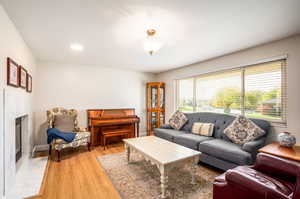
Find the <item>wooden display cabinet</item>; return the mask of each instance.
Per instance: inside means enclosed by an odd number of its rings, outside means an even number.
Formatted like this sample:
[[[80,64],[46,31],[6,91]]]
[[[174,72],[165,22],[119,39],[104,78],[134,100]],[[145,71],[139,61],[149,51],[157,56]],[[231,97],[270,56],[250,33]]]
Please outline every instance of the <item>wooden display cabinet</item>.
[[[150,82],[148,83],[147,84],[147,94],[146,98],[147,112],[147,135],[151,135],[154,128],[159,128],[161,124],[165,124],[165,83],[161,82]]]

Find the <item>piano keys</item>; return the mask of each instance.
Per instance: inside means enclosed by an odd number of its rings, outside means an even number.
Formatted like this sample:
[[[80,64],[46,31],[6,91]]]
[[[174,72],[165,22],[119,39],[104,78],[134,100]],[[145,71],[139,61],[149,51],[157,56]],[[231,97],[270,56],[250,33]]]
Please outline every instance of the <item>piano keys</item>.
[[[106,145],[106,137],[110,138],[111,140],[118,141],[122,140],[122,135],[126,135],[126,137],[139,137],[139,125],[140,119],[135,113],[135,109],[88,109],[87,112],[88,124],[88,128],[91,133],[91,142],[92,146],[102,145],[102,146]],[[113,136],[118,135],[120,136]]]

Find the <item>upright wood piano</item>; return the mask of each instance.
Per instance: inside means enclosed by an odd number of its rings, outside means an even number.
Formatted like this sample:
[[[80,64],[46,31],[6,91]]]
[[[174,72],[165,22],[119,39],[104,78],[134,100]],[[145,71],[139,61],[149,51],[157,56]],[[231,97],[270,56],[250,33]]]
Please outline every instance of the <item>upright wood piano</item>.
[[[92,146],[100,145],[105,146],[107,137],[111,137],[112,140],[116,141],[120,140],[124,137],[138,137],[139,135],[139,125],[140,119],[135,113],[135,109],[92,109],[88,110],[87,109],[88,127],[91,134],[91,142]]]

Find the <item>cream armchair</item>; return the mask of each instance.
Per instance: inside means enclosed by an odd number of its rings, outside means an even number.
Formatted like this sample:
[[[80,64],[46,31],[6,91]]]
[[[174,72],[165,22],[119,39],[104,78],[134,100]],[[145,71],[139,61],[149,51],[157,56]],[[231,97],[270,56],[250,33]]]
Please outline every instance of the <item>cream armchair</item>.
[[[78,127],[78,114],[76,110],[72,109],[68,110],[63,108],[54,108],[52,109],[47,111],[47,119],[48,127],[51,128],[58,128],[58,129],[63,131],[63,130],[59,128],[63,125],[63,126],[67,126],[70,128],[75,129],[71,132],[77,133],[73,141],[69,143],[68,143],[61,139],[57,139],[53,140],[50,144],[49,151],[49,155],[51,155],[51,153],[54,148],[57,153],[58,157],[58,163],[60,160],[60,153],[62,149],[67,148],[75,148],[80,146],[85,145],[87,146],[89,151],[90,151],[90,132],[88,132],[86,128],[82,128]],[[58,123],[60,121],[56,120],[58,116],[65,116],[69,118],[71,118],[71,120],[61,121],[59,125]]]

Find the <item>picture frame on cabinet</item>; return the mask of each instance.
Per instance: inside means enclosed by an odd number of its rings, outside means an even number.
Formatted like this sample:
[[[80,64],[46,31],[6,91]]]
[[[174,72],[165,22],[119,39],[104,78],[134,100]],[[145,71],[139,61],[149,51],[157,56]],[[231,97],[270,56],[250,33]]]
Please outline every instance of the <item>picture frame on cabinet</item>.
[[[26,89],[27,92],[31,93],[32,91],[32,76],[31,75],[27,73]]]
[[[20,87],[24,89],[28,88],[27,87],[27,70],[21,66],[19,66],[19,87]]]
[[[8,57],[7,58],[7,85],[15,87],[19,87],[19,66],[15,61]]]

